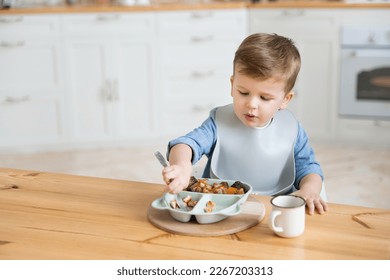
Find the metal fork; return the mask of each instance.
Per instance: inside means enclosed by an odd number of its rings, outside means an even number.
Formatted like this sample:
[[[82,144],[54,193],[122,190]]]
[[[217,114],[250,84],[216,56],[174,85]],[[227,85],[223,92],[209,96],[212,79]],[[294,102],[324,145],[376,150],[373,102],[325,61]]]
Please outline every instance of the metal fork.
[[[166,160],[162,154],[158,151],[157,150],[154,154],[155,156],[163,167],[168,167],[168,164]],[[182,199],[182,197],[181,199],[178,193],[177,195],[176,193],[175,198],[178,204],[180,209],[183,210],[188,211],[188,207],[187,206]]]

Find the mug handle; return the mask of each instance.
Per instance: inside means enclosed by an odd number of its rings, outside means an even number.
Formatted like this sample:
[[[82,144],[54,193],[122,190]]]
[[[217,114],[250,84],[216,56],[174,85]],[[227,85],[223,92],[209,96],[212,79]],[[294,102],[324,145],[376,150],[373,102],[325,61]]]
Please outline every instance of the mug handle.
[[[279,233],[283,232],[283,228],[282,227],[278,227],[275,225],[275,221],[276,217],[282,214],[283,213],[279,210],[275,210],[271,212],[270,217],[270,223],[271,229],[275,232],[279,232]]]

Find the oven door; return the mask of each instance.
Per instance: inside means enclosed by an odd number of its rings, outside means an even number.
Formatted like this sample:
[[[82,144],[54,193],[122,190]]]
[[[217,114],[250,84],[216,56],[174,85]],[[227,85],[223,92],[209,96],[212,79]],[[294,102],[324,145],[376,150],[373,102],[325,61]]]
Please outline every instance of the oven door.
[[[341,50],[341,71],[339,109],[341,115],[366,117],[381,118],[390,118],[390,49],[361,49],[351,48]]]

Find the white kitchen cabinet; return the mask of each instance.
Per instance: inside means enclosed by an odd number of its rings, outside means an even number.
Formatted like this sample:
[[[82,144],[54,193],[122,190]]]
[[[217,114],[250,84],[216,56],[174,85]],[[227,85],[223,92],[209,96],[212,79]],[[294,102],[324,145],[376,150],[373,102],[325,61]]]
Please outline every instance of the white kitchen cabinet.
[[[157,97],[159,101],[159,126],[163,136],[177,136],[199,126],[208,116],[210,109],[218,105],[223,105],[231,102],[230,91],[230,78],[232,74],[234,53],[240,43],[247,34],[247,12],[243,9],[238,10],[207,10],[193,11],[159,12],[157,18],[158,61],[157,90]]]
[[[58,143],[64,136],[64,114],[63,99],[64,91],[63,68],[60,39],[59,20],[58,16],[48,16],[43,15],[35,16],[17,16],[0,16],[0,148],[5,150],[12,149],[21,149],[26,145],[44,145]]]
[[[143,139],[151,136],[153,131],[153,110],[152,97],[153,75],[153,25],[152,14],[146,13],[127,14],[123,13],[105,13],[103,14],[77,14],[63,16],[63,21],[68,77],[69,82],[67,87],[69,112],[73,141],[91,142],[106,140],[122,140]]]
[[[337,19],[331,10],[305,9],[250,9],[250,33],[262,32],[273,33],[291,38],[295,43],[301,54],[302,64],[301,70],[294,89],[295,96],[289,107],[289,108],[303,124],[310,137],[320,139],[332,139],[334,136],[334,123],[336,111],[336,100],[338,87],[337,83],[339,70],[338,59],[338,38],[339,30],[337,24]]]
[[[175,137],[199,125],[208,115],[211,108],[231,102],[229,77],[232,73],[234,53],[241,41],[250,33],[259,32],[277,33],[292,38],[301,52],[303,65],[295,87],[296,95],[290,107],[312,138],[323,140],[340,140],[373,143],[380,142],[389,145],[389,121],[340,117],[338,113],[340,29],[343,25],[371,26],[390,24],[389,12],[385,9],[285,9],[252,8],[242,9],[166,11],[105,13],[82,13],[22,15],[0,15],[0,150],[45,149],[59,146],[76,147],[105,142],[112,143],[150,140],[159,137]]]

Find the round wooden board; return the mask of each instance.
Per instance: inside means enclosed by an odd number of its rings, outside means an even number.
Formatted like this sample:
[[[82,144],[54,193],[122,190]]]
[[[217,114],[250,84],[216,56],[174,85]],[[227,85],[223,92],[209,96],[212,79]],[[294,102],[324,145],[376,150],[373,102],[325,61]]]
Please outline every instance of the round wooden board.
[[[171,233],[194,236],[218,236],[231,234],[239,232],[254,226],[261,222],[265,215],[265,207],[261,202],[249,196],[248,200],[241,206],[241,213],[235,216],[229,217],[219,222],[210,224],[200,224],[193,219],[186,223],[180,222],[174,219],[170,214],[168,210],[159,210],[150,206],[147,213],[148,218],[151,223],[158,228]]]

